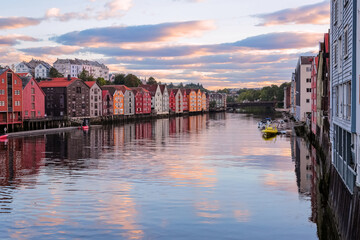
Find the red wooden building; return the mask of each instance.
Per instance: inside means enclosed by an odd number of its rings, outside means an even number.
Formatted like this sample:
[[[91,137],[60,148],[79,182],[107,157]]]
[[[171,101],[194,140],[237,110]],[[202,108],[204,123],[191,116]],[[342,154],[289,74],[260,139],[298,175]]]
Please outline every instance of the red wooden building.
[[[108,116],[113,115],[113,98],[109,91],[107,90],[102,90],[102,98],[103,108],[102,106],[103,114],[104,116]]]
[[[10,69],[0,69],[0,132],[4,132],[4,128],[8,129],[11,128],[13,129],[15,125],[21,125],[23,121],[22,114],[22,96],[23,92],[22,85],[22,81],[19,76]]]
[[[151,112],[151,96],[149,91],[141,87],[135,87],[130,89],[133,91],[135,98],[135,114],[150,114]]]
[[[45,116],[45,94],[38,84],[36,80],[31,77],[21,77],[23,90],[23,111],[22,111],[24,120],[25,119],[33,119],[44,118]]]
[[[175,112],[176,110],[176,99],[175,94],[176,96],[177,88],[176,91],[173,89],[168,89],[170,90],[169,95],[169,108],[171,112]]]

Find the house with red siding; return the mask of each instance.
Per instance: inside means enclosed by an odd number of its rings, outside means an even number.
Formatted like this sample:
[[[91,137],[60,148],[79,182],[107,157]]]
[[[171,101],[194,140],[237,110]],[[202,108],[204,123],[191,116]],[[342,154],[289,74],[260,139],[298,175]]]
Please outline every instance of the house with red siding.
[[[102,106],[103,112],[103,116],[108,116],[113,115],[113,98],[109,91],[110,90],[102,90],[102,98],[103,108]]]
[[[45,94],[35,79],[31,77],[21,77],[22,82],[23,94],[23,107],[22,111],[24,120],[25,119],[33,119],[44,118],[45,116]]]
[[[176,110],[176,104],[175,93],[176,95],[175,89],[169,89],[169,109],[171,112],[175,112]]]
[[[8,68],[3,68],[5,69],[0,69],[0,132],[3,132],[5,127],[7,130],[16,126],[21,125],[23,121],[22,112],[22,95],[23,91],[22,86],[22,81],[18,75]]]
[[[141,87],[134,87],[130,89],[133,91],[133,92],[135,96],[135,114],[147,114],[151,113],[151,96],[149,91]]]

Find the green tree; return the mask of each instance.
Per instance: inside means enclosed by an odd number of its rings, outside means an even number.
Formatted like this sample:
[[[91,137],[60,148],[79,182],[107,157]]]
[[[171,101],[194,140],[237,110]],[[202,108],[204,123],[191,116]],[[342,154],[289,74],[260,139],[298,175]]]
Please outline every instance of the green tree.
[[[63,74],[62,74],[59,72],[58,71],[56,68],[52,67],[51,66],[49,73],[49,77],[52,78],[59,78],[64,77]]]
[[[137,86],[141,85],[141,80],[136,76],[132,74],[128,74],[128,76],[127,74],[124,80],[126,86],[129,87],[139,87]]]
[[[115,75],[114,84],[117,85],[124,85],[125,83],[125,74],[117,74]]]
[[[84,81],[95,81],[95,79],[92,75],[91,76],[87,70],[83,69],[82,71],[78,76],[78,78],[82,79]]]
[[[156,85],[157,84],[157,80],[156,82],[155,78],[151,77],[149,77],[148,81],[145,83],[151,85]]]
[[[96,79],[96,82],[101,86],[103,86],[108,84],[110,83],[103,78],[100,77]]]

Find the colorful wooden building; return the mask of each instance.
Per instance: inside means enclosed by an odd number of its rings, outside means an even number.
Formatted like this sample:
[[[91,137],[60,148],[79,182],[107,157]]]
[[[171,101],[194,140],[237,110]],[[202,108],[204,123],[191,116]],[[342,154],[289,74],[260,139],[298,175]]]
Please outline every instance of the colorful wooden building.
[[[202,93],[200,89],[195,90],[196,92],[196,111],[202,111]]]
[[[151,112],[151,96],[149,91],[141,87],[135,87],[130,89],[133,91],[135,99],[135,114],[150,114]]]
[[[103,116],[109,116],[113,115],[113,97],[108,90],[102,90],[102,104]]]
[[[45,94],[35,79],[31,77],[21,77],[23,90],[23,118],[26,119],[35,119],[44,118],[45,116]]]
[[[186,89],[181,89],[181,91],[183,99],[183,112],[188,112],[189,110],[189,104],[188,100],[187,91]]]
[[[125,111],[124,106],[124,95],[122,90],[121,89],[120,85],[106,85],[102,87],[103,91],[106,90],[108,91],[111,96],[113,102],[112,103],[113,110],[112,111],[113,115],[124,115]]]
[[[7,131],[10,127],[13,128],[17,125],[21,125],[23,121],[22,110],[23,101],[22,100],[23,89],[22,88],[22,81],[18,75],[8,68],[3,68],[5,69],[0,69],[0,132],[4,132],[5,127]]]
[[[197,110],[197,92],[195,90],[191,89],[186,89],[187,98],[188,100],[188,104],[189,110],[187,111],[192,112],[196,112]]]
[[[207,97],[205,92],[202,92],[202,111],[207,111]]]
[[[102,115],[102,91],[100,87],[96,81],[86,81],[85,83],[89,86],[90,90],[90,117],[97,117]]]

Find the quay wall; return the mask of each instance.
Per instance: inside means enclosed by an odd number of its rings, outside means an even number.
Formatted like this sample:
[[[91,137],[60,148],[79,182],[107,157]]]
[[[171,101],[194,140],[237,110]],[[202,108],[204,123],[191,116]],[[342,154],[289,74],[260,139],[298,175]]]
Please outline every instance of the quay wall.
[[[306,124],[302,124],[302,125],[294,127],[297,136],[303,137],[316,149],[316,153],[319,165],[321,166],[320,180],[318,184],[318,189],[321,194],[318,204],[319,205],[318,212],[319,217],[318,226],[319,239],[326,239],[355,240],[360,239],[360,192],[358,187],[355,187],[353,194],[349,191],[336,169],[331,162],[331,146],[328,132],[322,132],[316,136],[312,133],[310,129]]]

